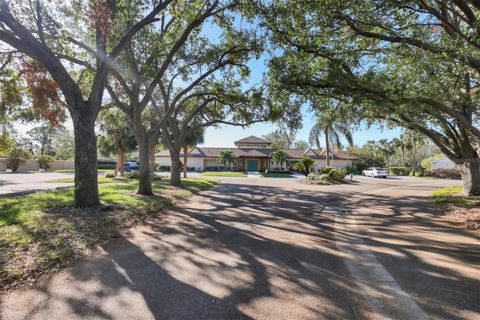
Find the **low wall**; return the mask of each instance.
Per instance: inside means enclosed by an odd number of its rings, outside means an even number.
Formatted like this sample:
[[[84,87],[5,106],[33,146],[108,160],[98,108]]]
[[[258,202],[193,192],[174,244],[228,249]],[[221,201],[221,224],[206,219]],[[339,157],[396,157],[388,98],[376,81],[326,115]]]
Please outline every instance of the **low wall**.
[[[39,166],[37,161],[35,160],[27,160],[23,163],[21,163],[17,171],[18,172],[37,171],[39,170]]]
[[[5,172],[7,169],[7,159],[5,158],[0,158],[0,172]]]
[[[48,167],[48,171],[61,170],[74,170],[74,161],[72,160],[55,160],[51,162],[49,162]]]

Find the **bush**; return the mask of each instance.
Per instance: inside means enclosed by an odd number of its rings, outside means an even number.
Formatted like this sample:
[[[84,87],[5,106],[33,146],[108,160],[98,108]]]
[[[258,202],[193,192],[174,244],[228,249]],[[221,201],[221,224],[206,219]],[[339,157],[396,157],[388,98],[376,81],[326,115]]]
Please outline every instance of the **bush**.
[[[39,165],[40,170],[41,169],[43,169],[46,171],[49,167],[49,163],[53,161],[54,161],[53,157],[52,157],[48,155],[40,155],[37,157],[37,161]]]
[[[459,170],[457,169],[436,169],[432,171],[431,176],[438,178],[445,179],[461,179],[461,174]]]
[[[390,175],[399,176],[407,176],[411,174],[412,168],[410,167],[390,167],[388,174]]]
[[[7,167],[11,169],[13,173],[14,172],[17,172],[21,164],[25,163],[28,158],[30,157],[30,153],[26,150],[22,148],[18,147],[15,147],[10,150],[9,155],[7,162]]]
[[[298,170],[303,174],[308,177],[308,176],[312,170],[314,165],[314,161],[312,158],[308,157],[305,157],[303,158],[294,164],[294,168]]]
[[[346,173],[349,174],[361,174],[361,172],[358,168],[349,166],[347,166],[346,168],[345,166]]]
[[[328,173],[322,173],[318,174],[310,173],[307,177],[307,182],[313,183],[328,182],[342,182],[347,174],[347,170],[345,169],[339,169],[331,167],[330,168],[332,169],[327,169]]]
[[[335,170],[331,170],[329,174],[331,180],[336,181],[342,181],[345,177],[347,175],[347,171],[344,169],[333,169]]]
[[[98,164],[97,168],[101,170],[114,170],[116,166],[116,164]]]
[[[113,172],[109,172],[105,174],[105,177],[108,178],[115,178],[115,173]]]
[[[171,166],[165,166],[161,165],[163,166],[159,166],[159,171],[164,172],[170,172],[171,170]]]
[[[217,166],[207,166],[206,168],[205,166],[205,171],[219,171]]]
[[[126,171],[123,175],[124,178],[130,179],[134,179],[138,180],[139,179],[139,175],[138,171],[134,170],[131,171],[127,172]]]
[[[326,167],[322,167],[319,172],[321,174],[329,174],[334,170],[336,170],[336,168],[331,166],[324,166]]]

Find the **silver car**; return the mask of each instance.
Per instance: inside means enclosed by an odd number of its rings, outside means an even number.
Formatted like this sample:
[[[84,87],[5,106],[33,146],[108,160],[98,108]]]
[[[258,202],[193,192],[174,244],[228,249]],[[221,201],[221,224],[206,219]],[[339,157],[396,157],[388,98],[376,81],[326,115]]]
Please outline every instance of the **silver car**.
[[[368,176],[373,178],[378,177],[387,178],[388,175],[384,168],[378,167],[371,167],[367,169],[362,171],[362,175],[364,176]]]

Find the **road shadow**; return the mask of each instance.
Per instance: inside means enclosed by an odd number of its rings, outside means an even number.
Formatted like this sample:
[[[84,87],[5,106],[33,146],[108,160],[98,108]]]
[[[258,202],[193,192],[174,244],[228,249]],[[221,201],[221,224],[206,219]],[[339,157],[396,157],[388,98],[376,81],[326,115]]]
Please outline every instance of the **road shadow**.
[[[256,319],[277,318],[300,319],[344,319],[361,318],[369,314],[361,294],[345,267],[344,259],[355,259],[359,257],[340,256],[335,245],[335,237],[348,241],[359,236],[346,232],[341,232],[333,228],[334,215],[323,211],[325,204],[347,208],[353,197],[365,195],[360,192],[338,188],[332,193],[326,188],[290,189],[277,186],[255,186],[231,181],[220,184],[213,190],[194,200],[148,220],[144,226],[136,229],[130,237],[122,237],[102,247],[106,254],[97,259],[77,264],[69,273],[72,279],[70,295],[60,294],[60,289],[48,283],[35,289],[48,296],[34,313],[52,309],[48,301],[62,299],[66,309],[81,318],[115,318],[120,315],[127,317],[165,319]],[[415,249],[439,255],[469,266],[476,266],[480,260],[476,236],[430,218],[438,214],[426,197],[370,196],[361,201],[372,209],[369,218],[358,222],[364,227],[370,227],[379,234],[361,234],[374,253],[401,285],[430,316],[438,318],[459,319],[468,313],[478,312],[480,280],[460,274],[451,264],[442,265],[434,262],[442,259],[435,256],[430,260],[420,258]],[[434,238],[430,234],[408,233],[415,225],[440,234],[462,236],[464,241],[456,243]],[[388,215],[375,213],[386,211]]]

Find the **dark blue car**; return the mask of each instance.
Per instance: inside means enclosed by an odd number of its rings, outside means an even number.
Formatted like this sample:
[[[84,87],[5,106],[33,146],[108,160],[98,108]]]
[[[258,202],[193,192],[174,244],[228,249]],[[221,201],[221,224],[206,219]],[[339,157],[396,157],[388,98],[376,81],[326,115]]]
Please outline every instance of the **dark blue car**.
[[[131,171],[132,170],[138,170],[139,168],[139,166],[137,162],[125,162],[124,167],[124,171],[127,172]]]

